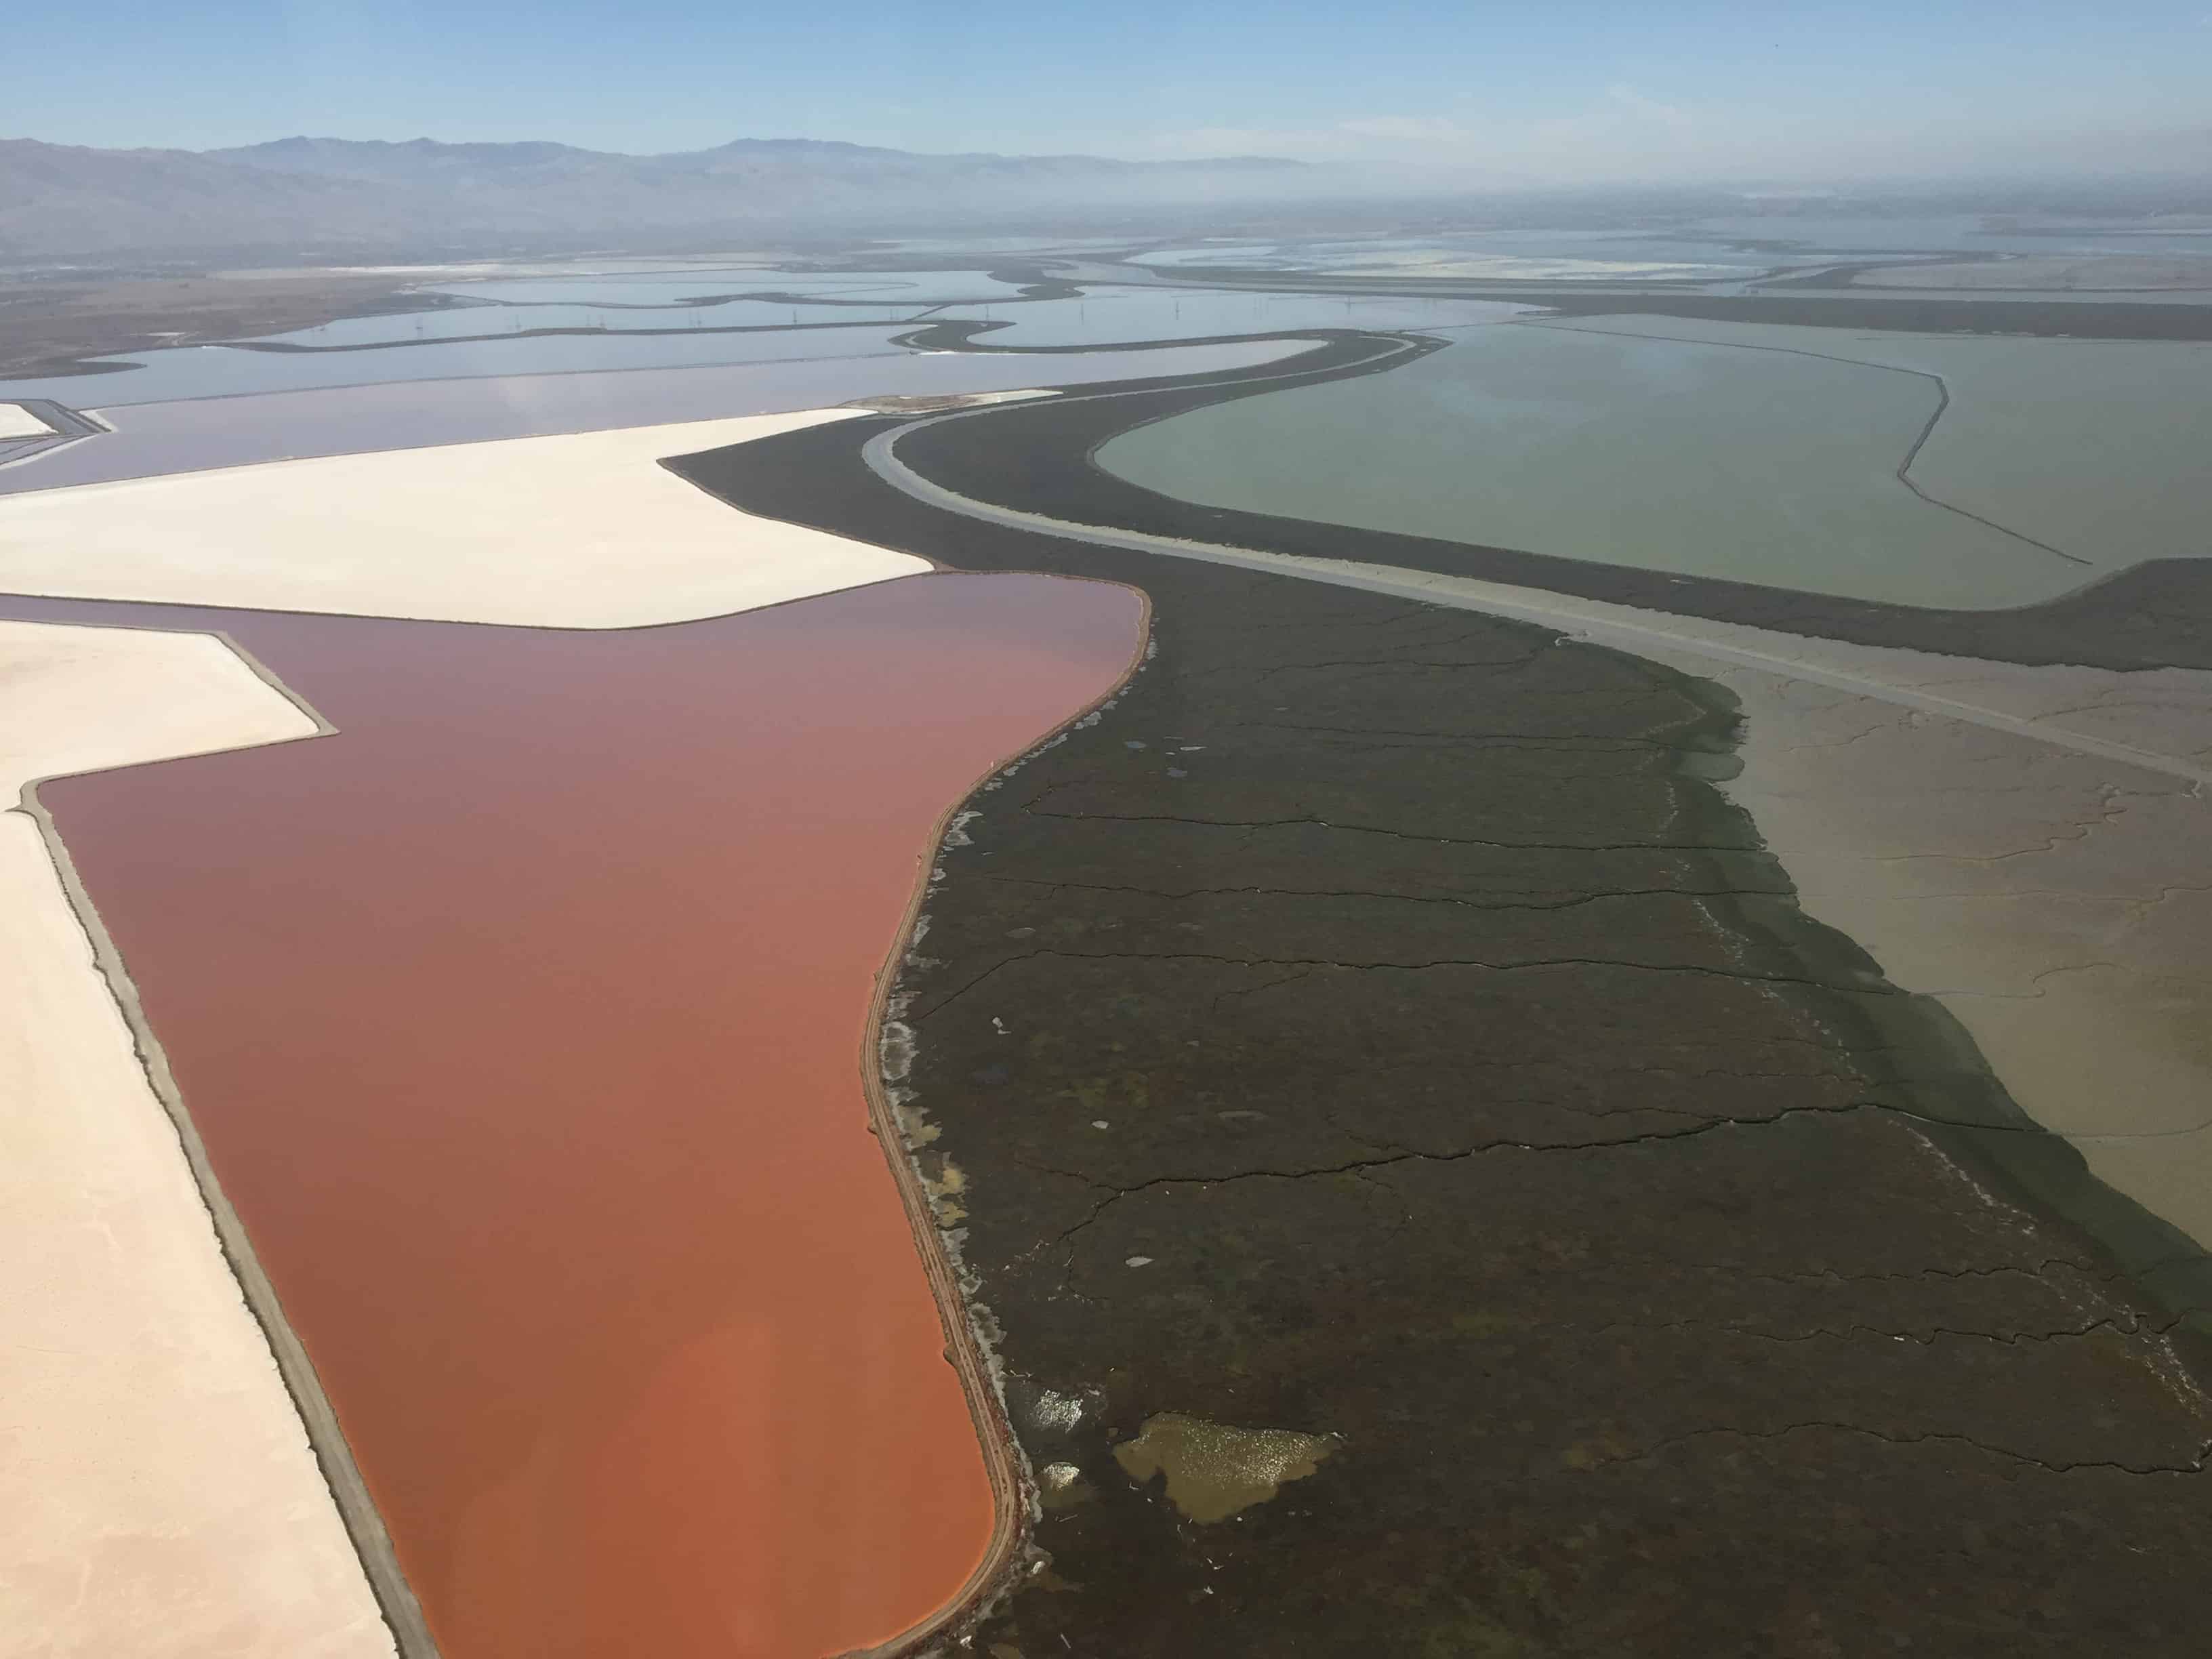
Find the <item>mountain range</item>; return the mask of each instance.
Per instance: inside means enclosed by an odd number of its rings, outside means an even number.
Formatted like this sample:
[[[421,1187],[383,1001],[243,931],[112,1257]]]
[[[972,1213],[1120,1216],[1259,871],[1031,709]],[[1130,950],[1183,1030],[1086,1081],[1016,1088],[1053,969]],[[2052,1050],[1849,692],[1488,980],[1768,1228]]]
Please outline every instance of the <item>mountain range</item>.
[[[829,141],[744,138],[705,150],[645,156],[600,152],[552,143],[381,142],[301,137],[221,150],[109,149],[0,139],[0,261],[261,251],[289,256],[409,249],[452,251],[586,242],[597,239],[682,239],[975,222],[1016,212],[1074,215],[1121,207],[1278,198],[1310,192],[1318,170],[1297,161],[1254,156],[1145,163],[1084,155],[930,155]]]

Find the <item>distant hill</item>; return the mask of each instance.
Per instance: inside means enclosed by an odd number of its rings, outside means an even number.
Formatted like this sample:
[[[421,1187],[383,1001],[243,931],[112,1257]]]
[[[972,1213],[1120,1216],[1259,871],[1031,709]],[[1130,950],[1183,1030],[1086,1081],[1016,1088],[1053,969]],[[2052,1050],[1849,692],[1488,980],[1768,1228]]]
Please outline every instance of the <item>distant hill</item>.
[[[223,244],[274,245],[320,238],[343,225],[348,236],[370,240],[402,234],[407,205],[397,194],[349,181],[246,167],[185,151],[100,149],[51,145],[30,140],[0,140],[0,258],[114,253]]]
[[[1275,198],[1310,190],[1314,168],[1266,156],[1146,163],[1080,155],[931,155],[820,140],[743,139],[704,150],[638,157],[546,142],[501,143],[358,141],[300,137],[224,150],[102,149],[0,139],[0,258],[90,258],[253,249],[293,253],[434,245],[477,247],[573,239],[743,234],[1047,210],[1067,213],[1115,206]]]

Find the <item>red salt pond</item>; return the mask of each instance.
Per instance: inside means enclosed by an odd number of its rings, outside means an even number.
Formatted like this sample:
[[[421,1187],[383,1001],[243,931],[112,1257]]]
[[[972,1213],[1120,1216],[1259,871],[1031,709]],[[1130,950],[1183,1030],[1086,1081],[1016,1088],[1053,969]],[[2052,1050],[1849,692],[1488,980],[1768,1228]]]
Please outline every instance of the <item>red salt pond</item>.
[[[933,823],[981,774],[1110,688],[1140,642],[1141,601],[1127,590],[1044,576],[925,574],[733,618],[613,633],[558,632],[149,606],[5,600],[7,615],[224,630],[339,728],[337,736],[59,781],[40,791],[141,992],[214,1163],[316,1364],[447,1659],[813,1656],[884,1639],[923,1619],[957,1589],[987,1545],[991,1502],[975,1437],[890,1174],[865,1125],[859,1054],[873,980],[903,916]]]

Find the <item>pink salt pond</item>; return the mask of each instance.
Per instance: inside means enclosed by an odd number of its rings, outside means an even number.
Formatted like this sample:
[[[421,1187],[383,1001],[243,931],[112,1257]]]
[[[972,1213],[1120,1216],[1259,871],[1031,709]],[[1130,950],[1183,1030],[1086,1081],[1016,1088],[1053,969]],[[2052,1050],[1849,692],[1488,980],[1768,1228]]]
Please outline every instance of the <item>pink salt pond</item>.
[[[1042,576],[930,574],[708,622],[596,633],[60,601],[6,601],[8,615],[224,631],[338,729],[334,736],[56,781],[40,791],[142,996],[216,1170],[318,1370],[447,1659],[820,1655],[884,1640],[925,1619],[959,1589],[986,1549],[994,1517],[981,1456],[894,1181],[866,1126],[860,1050],[874,993],[941,816],[985,773],[1112,688],[1141,643],[1142,599],[1127,589]]]

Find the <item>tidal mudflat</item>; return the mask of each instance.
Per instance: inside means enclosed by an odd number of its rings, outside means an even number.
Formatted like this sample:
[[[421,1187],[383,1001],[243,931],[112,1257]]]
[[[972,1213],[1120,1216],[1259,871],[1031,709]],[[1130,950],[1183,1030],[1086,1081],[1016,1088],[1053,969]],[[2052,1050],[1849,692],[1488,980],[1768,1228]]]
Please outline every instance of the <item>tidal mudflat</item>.
[[[1972,516],[1915,494],[1899,475],[1941,408],[1940,387],[1927,377],[1823,358],[1519,325],[1472,331],[1446,349],[1382,374],[1267,393],[1201,408],[1111,439],[1096,455],[1107,472],[1177,499],[1212,507],[1900,604],[1993,607],[2032,603],[2078,586],[2093,567],[2046,544],[2042,532]]]
[[[2073,724],[2181,752],[2174,770],[2155,769],[2014,732],[1768,671],[1707,666],[1742,702],[1741,774],[1726,785],[1793,873],[1808,910],[1859,939],[1897,983],[1940,998],[2029,1115],[2076,1145],[2094,1173],[2193,1243],[2143,1234],[2142,1266],[2174,1274],[2212,1243],[2212,817],[2203,796],[2212,763],[2212,674],[2050,670],[2007,675],[2000,666],[1931,658],[1916,665],[1939,692],[1980,685],[2075,716]]]
[[[1794,871],[1802,857],[1808,909],[1872,951],[1898,986],[1940,1000],[2033,1121],[2073,1142],[2098,1176],[2128,1199],[2118,1210],[2071,1176],[2086,1210],[2149,1212],[2118,1226],[2131,1267],[2154,1263],[2162,1285],[2200,1278],[2212,1218],[2193,1173],[2212,1155],[2202,1110],[2212,1066],[2200,1035],[2212,1005],[2212,962],[2195,907],[2207,881],[2202,792],[2212,759],[2212,678],[2189,587],[2145,571],[2023,611],[1949,612],[1840,604],[1765,590],[1767,605],[1734,607],[1721,584],[1648,587],[1642,609],[1473,575],[1554,581],[1571,563],[1402,538],[1355,536],[1244,515],[1194,515],[1150,532],[1124,528],[1133,493],[1085,489],[1079,470],[1056,477],[1024,455],[997,458],[990,501],[946,495],[905,465],[889,438],[870,442],[870,465],[922,499],[998,523],[1052,532],[1057,489],[1092,538],[1119,546],[1267,571],[1556,626],[1711,681],[1741,699],[1741,777],[1726,786]],[[1164,399],[1147,393],[1116,418],[1101,399],[1055,410],[1045,422],[1139,421]],[[1772,618],[1773,628],[1717,619],[1736,607]],[[1013,477],[1018,509],[998,504]]]
[[[2212,1135],[2203,1109],[2212,1085],[2212,929],[2203,901],[2212,887],[2212,840],[2203,790],[2212,772],[2212,674],[2201,670],[2028,665],[1808,637],[1392,566],[1108,534],[1121,544],[1537,623],[1709,681],[1736,701],[1738,771],[1721,783],[1790,872],[1805,911],[1866,947],[1895,985],[1942,1002],[2028,1118],[2074,1146],[2092,1176],[2125,1199],[2117,1206],[2076,1170],[2052,1188],[2069,1206],[2115,1221],[2114,1246],[2157,1292],[2185,1307],[2211,1288]]]
[[[979,774],[1112,686],[1140,641],[1140,601],[1123,589],[1042,577],[927,574],[736,617],[643,630],[568,632],[19,599],[9,614],[228,632],[337,729],[313,740],[76,777],[44,785],[41,796],[134,981],[185,1103],[307,1351],[447,1656],[825,1651],[886,1638],[929,1614],[980,1559],[994,1517],[975,1437],[901,1206],[866,1121],[857,1059],[878,964],[899,929],[934,822]]]
[[[684,465],[745,507],[977,568],[1048,566],[1139,584],[1153,597],[1158,653],[1104,718],[980,792],[927,900],[930,943],[897,985],[908,1040],[888,1052],[915,1157],[939,1184],[999,1346],[1052,1563],[986,1619],[975,1645],[1120,1651],[1819,1651],[1834,1632],[1978,1659],[2048,1648],[2186,1653],[2212,1610],[2193,1557],[2211,1544],[2200,1492],[2212,1431],[2189,1313],[2140,1289],[2099,1224],[2051,1200],[2081,1161],[2017,1111],[1943,1013],[1796,908],[1789,874],[1714,782],[1730,769],[1735,711],[1710,682],[1524,623],[981,520],[926,503],[870,471],[866,446],[896,431],[897,458],[937,489],[988,502],[1032,482],[984,416],[819,426]],[[1165,1419],[1193,1442],[1306,1448],[1229,1520],[1199,1520],[1154,1428]],[[1024,412],[1064,439],[1084,422],[1072,402]]]

